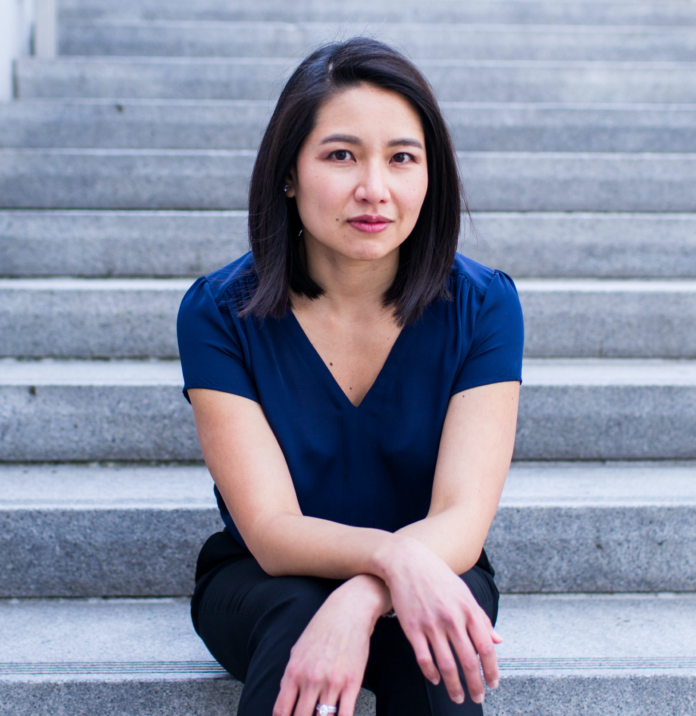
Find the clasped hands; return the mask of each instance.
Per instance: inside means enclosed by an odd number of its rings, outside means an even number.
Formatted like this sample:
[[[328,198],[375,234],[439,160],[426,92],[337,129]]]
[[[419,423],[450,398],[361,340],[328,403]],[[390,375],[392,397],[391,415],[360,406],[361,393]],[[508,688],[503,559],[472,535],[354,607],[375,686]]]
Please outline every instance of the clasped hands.
[[[352,716],[361,686],[369,654],[370,638],[378,618],[393,606],[405,635],[413,647],[416,659],[425,677],[435,684],[443,680],[450,698],[457,703],[464,703],[464,694],[457,667],[459,660],[472,698],[477,704],[483,702],[484,692],[479,659],[488,685],[497,689],[499,678],[494,645],[502,640],[466,585],[443,560],[416,539],[403,535],[381,557],[380,576],[359,575],[347,581],[331,594],[309,623],[292,650],[272,716],[313,716],[317,704],[339,705],[338,716]]]

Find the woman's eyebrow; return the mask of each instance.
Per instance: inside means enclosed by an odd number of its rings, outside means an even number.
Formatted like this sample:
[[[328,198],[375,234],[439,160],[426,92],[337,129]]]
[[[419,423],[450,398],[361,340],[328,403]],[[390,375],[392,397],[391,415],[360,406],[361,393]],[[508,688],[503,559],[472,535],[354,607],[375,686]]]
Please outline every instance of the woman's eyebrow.
[[[400,146],[409,146],[418,148],[423,149],[423,146],[421,142],[415,139],[409,138],[402,138],[390,141],[387,146],[389,147]]]
[[[322,144],[337,142],[357,145],[361,145],[362,141],[357,136],[338,134],[334,134],[328,136],[321,140],[320,144]],[[398,138],[390,141],[387,145],[388,147],[403,146],[409,146],[423,149],[422,143],[416,139],[410,138]]]
[[[351,144],[358,145],[362,144],[361,140],[357,137],[349,135],[335,134],[327,137],[322,140],[319,144],[324,144],[334,142],[338,142],[347,143]]]

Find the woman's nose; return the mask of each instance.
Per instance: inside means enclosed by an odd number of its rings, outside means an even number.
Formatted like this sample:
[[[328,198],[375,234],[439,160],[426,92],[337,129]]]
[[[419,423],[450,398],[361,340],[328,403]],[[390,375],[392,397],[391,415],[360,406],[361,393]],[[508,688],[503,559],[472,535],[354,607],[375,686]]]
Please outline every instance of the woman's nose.
[[[357,201],[365,201],[371,204],[379,204],[389,199],[389,192],[387,178],[385,174],[386,171],[381,162],[370,162],[365,165],[364,171],[361,174],[359,182],[356,188],[355,197]]]

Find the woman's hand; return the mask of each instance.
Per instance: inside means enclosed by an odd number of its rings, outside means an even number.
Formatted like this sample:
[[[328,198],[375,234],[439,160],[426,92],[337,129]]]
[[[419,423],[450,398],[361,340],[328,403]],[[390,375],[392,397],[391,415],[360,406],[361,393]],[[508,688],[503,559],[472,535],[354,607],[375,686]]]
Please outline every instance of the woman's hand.
[[[455,655],[462,667],[471,698],[478,704],[484,700],[484,689],[479,666],[479,656],[488,686],[497,689],[499,678],[494,643],[499,643],[503,640],[494,630],[488,617],[478,604],[467,586],[442,559],[416,539],[405,535],[395,535],[392,543],[379,557],[384,573],[383,577],[391,593],[392,604],[404,632],[414,649],[416,658],[425,677],[435,684],[439,683],[441,674],[451,699],[457,703],[464,702],[464,693],[459,677]]]
[[[369,575],[359,575],[345,583],[331,594],[309,623],[293,648],[281,683],[281,687],[272,716],[314,716],[317,704],[340,705],[338,716],[352,716],[363,679],[369,653],[370,638],[377,619],[388,607],[388,591],[382,581]]]

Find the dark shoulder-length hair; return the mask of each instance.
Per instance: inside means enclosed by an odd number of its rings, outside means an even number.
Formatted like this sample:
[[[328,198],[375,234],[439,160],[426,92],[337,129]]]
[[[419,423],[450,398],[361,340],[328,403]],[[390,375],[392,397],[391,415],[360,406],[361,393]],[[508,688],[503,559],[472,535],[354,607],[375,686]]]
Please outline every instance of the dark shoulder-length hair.
[[[398,269],[394,280],[384,297],[384,304],[393,306],[397,322],[402,325],[415,321],[432,301],[439,298],[449,299],[448,280],[458,241],[462,205],[466,207],[452,141],[431,87],[419,70],[404,56],[387,45],[369,38],[357,37],[344,42],[326,45],[309,55],[297,68],[283,89],[260,146],[250,184],[249,209],[249,235],[258,285],[240,315],[283,317],[290,304],[291,292],[314,299],[323,294],[323,289],[308,274],[301,254],[298,237],[302,227],[295,200],[285,197],[284,186],[304,141],[314,128],[318,111],[327,99],[343,90],[365,83],[400,94],[412,105],[420,117],[425,139],[428,175],[428,188],[418,219],[410,235],[400,247]]]

